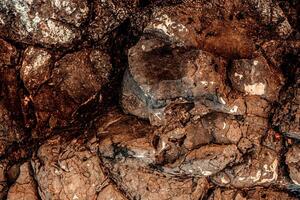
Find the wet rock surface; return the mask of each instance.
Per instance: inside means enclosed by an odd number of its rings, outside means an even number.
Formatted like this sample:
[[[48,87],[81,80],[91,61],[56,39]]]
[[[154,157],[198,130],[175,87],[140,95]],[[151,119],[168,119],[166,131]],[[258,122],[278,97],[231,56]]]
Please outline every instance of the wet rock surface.
[[[264,0],[209,0],[171,0],[163,1],[119,0],[1,0],[0,5],[0,199],[85,200],[223,200],[300,199],[299,94],[299,11],[300,5],[298,1]]]

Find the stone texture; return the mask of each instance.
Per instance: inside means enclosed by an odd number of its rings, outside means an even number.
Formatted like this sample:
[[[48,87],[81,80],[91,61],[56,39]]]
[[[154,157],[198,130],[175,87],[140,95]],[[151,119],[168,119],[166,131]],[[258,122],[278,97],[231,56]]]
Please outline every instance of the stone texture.
[[[225,190],[218,188],[213,193],[208,199],[211,200],[274,200],[279,198],[282,199],[291,200],[295,200],[296,198],[283,191],[278,191],[270,189],[258,188],[257,188],[250,190],[245,191],[233,190]]]
[[[48,50],[33,47],[29,47],[25,52],[25,56],[21,68],[21,77],[30,94],[28,98],[33,104],[38,127],[38,128],[48,126],[51,128],[62,126],[66,126],[76,114],[79,107],[91,101],[98,101],[100,92],[103,86],[108,83],[111,69],[110,57],[105,53],[99,50],[93,49],[85,49],[73,53],[67,54],[57,61],[53,61],[54,57]]]
[[[87,18],[89,13],[89,9],[87,1],[69,0],[64,1],[48,0],[41,3],[38,1],[5,0],[0,2],[0,8],[6,17],[2,19],[1,36],[6,36],[12,39],[20,42],[38,44],[49,46],[69,46],[74,42],[81,38],[81,33],[80,26]]]
[[[14,143],[18,143],[22,141],[24,139],[25,135],[23,131],[19,126],[16,121],[14,121],[11,117],[11,113],[7,110],[3,101],[4,100],[0,101],[0,156],[3,156],[11,145]]]
[[[239,165],[233,166],[235,167],[225,169],[224,172],[222,172],[213,177],[213,181],[217,184],[221,186],[233,187],[238,188],[245,188],[257,186],[268,186],[275,183],[277,179],[278,175],[278,168],[279,162],[276,153],[272,150],[266,148],[262,148],[262,149],[247,160],[243,163]]]
[[[278,99],[279,92],[283,83],[283,77],[281,73],[268,65],[267,61],[261,57],[256,58],[251,60],[247,59],[237,60],[233,61],[232,68],[230,74],[230,79],[232,84],[234,88],[248,95],[257,95],[265,98],[271,101]]]
[[[289,172],[289,176],[295,185],[300,185],[300,174],[299,167],[300,153],[300,149],[299,145],[294,144],[291,148],[290,147],[286,155],[286,161],[285,161],[288,166]]]
[[[32,174],[31,167],[29,162],[25,162],[27,163],[22,164],[20,168],[20,172],[19,176],[13,186],[11,186],[8,192],[7,199],[10,200],[37,200],[39,199],[37,190],[37,186],[32,176]]]
[[[278,127],[280,131],[281,132],[293,138],[300,139],[300,111],[299,107],[300,103],[300,91],[299,87],[300,81],[299,76],[298,76],[300,73],[296,73],[297,81],[296,79],[297,82],[287,88],[286,90],[282,91],[280,98],[279,103],[280,106],[275,109],[274,108],[273,122],[273,126]]]
[[[105,181],[105,177],[99,164],[99,159],[94,151],[83,145],[83,141],[79,139],[75,139],[70,141],[67,141],[61,137],[56,137],[49,140],[43,145],[39,149],[37,153],[31,162],[33,168],[36,181],[37,181],[39,194],[42,200],[51,199],[96,199],[97,195],[101,188],[101,184]]]

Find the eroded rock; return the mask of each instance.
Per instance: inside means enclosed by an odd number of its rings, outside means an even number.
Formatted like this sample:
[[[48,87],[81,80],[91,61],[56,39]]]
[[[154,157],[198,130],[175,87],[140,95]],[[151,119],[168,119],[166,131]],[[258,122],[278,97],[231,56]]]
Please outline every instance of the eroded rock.
[[[100,92],[103,86],[108,83],[111,69],[110,57],[105,53],[99,50],[93,49],[84,49],[80,51],[68,54],[67,54],[54,63],[52,54],[48,51],[43,49],[33,47],[29,47],[25,52],[25,57],[22,64],[21,75],[26,87],[29,91],[30,95],[28,98],[33,103],[37,120],[38,127],[50,126],[50,128],[67,125],[76,114],[77,109],[82,105],[92,101],[98,101]]]
[[[101,184],[106,180],[99,164],[99,160],[95,152],[91,151],[88,147],[84,145],[83,141],[79,139],[75,139],[71,141],[67,141],[60,137],[56,137],[49,140],[43,145],[39,149],[37,153],[31,162],[33,169],[35,178],[37,182],[40,196],[42,200],[51,199],[96,199],[97,195],[101,188]]]
[[[230,74],[230,79],[234,88],[246,94],[251,95],[256,95],[261,96],[271,101],[277,100],[283,81],[283,77],[281,73],[268,65],[267,61],[261,57],[249,60],[247,59],[237,60],[233,61],[233,65]]]
[[[29,162],[25,162],[27,163],[22,164],[20,168],[20,172],[19,176],[13,186],[11,186],[8,192],[7,199],[12,200],[37,200],[39,199],[38,195],[37,186],[32,176],[32,174],[31,167]]]
[[[48,0],[41,3],[37,1],[5,0],[0,2],[0,8],[5,16],[2,20],[1,35],[9,37],[14,40],[25,43],[40,44],[47,46],[69,46],[74,42],[81,38],[81,34],[80,25],[87,19],[89,12],[88,1],[68,0],[64,1]]]
[[[295,200],[296,198],[283,191],[278,191],[270,189],[260,188],[256,188],[249,190],[245,191],[233,190],[226,190],[218,188],[213,193],[208,199],[211,200],[263,200],[261,199],[268,200],[274,200],[279,198],[284,199],[291,200]]]
[[[289,149],[286,155],[286,161],[285,161],[288,166],[289,172],[289,176],[295,185],[300,185],[300,173],[299,169],[300,151],[300,146],[295,144]]]
[[[248,159],[242,164],[234,166],[231,168],[227,168],[222,172],[213,177],[213,181],[217,184],[221,186],[233,187],[238,188],[242,188],[258,186],[268,186],[275,183],[277,179],[278,175],[278,167],[279,163],[276,152],[273,151],[264,147],[258,152],[254,155]]]

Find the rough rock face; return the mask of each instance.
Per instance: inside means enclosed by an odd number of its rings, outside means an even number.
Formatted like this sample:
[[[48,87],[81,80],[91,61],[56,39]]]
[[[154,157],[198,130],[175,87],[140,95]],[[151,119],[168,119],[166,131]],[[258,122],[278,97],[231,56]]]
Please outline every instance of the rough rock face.
[[[6,174],[7,164],[8,166],[8,161],[6,160],[1,160],[0,165],[0,199],[4,199],[7,193],[8,187]]]
[[[98,137],[101,138],[106,137],[99,145],[100,156],[104,164],[105,168],[110,169],[110,175],[120,188],[125,192],[128,197],[135,199],[155,199],[159,198],[164,199],[202,199],[204,196],[206,191],[209,187],[207,180],[204,178],[181,178],[179,179],[166,176],[163,174],[173,173],[174,169],[167,167],[155,167],[155,150],[149,142],[150,140],[147,136],[152,129],[145,123],[129,116],[111,113],[102,121],[103,125],[99,127]],[[187,162],[182,165],[188,167],[188,162],[193,160],[193,155],[190,155]]]
[[[92,0],[0,0],[0,199],[47,200],[219,200],[295,200],[300,198],[299,94],[300,36],[299,22],[300,1],[290,0]]]
[[[241,164],[227,169],[214,177],[213,178],[214,182],[222,186],[227,186],[229,185],[236,188],[244,188],[256,186],[264,186],[269,185],[273,183],[277,180],[278,174],[278,160],[276,156],[276,152],[273,151],[266,148],[264,148],[251,158],[244,163],[246,164]]]
[[[17,143],[22,141],[24,139],[25,135],[23,131],[13,119],[12,121],[11,114],[6,108],[3,101],[0,101],[0,156],[3,156],[6,152],[6,151],[13,143]]]
[[[56,61],[54,56],[49,50],[33,47],[28,47],[25,51],[21,69],[21,78],[24,82],[25,86],[29,92],[28,100],[32,102],[37,120],[38,127],[48,126],[52,128],[59,126],[67,126],[67,121],[73,118],[80,106],[94,100],[98,100],[99,98],[100,91],[105,84],[108,83],[111,69],[110,58],[106,53],[96,49],[84,49],[80,51],[68,54]]]
[[[281,105],[277,108],[275,110],[273,118],[273,125],[279,127],[280,131],[292,138],[300,139],[300,111],[299,107],[300,103],[300,90],[299,83],[300,85],[300,80],[298,75],[299,73],[296,74],[297,78],[297,82],[293,85],[288,87],[287,90],[283,91],[279,102]]]
[[[6,0],[0,2],[0,9],[3,16],[1,19],[2,24],[0,28],[1,32],[1,36],[11,37],[15,40],[33,44],[41,44],[47,46],[66,46],[70,45],[81,37],[80,25],[87,19],[89,13],[89,9],[87,1],[69,0],[64,1],[48,0],[42,3],[38,1]]]
[[[93,0],[94,4],[94,17],[89,25],[88,30],[88,32],[90,36],[94,41],[98,41],[102,39],[106,36],[105,35],[110,33],[113,29],[117,28],[118,26],[132,15],[135,10],[137,9],[138,5],[138,1],[134,0],[118,0],[120,1],[108,0],[103,1],[101,0]]]
[[[32,174],[30,164],[29,162],[25,162],[20,168],[20,172],[19,176],[13,186],[11,186],[8,192],[7,199],[12,200],[36,200],[40,199],[38,197],[36,184],[32,176]]]
[[[86,146],[82,146],[82,141],[73,140],[69,142],[64,141],[61,137],[57,137],[50,140],[39,148],[37,155],[33,159],[31,163],[34,171],[36,182],[37,180],[39,195],[43,200],[50,199],[97,199],[97,194],[101,189],[101,184],[105,181],[105,177],[100,167],[98,158],[95,152],[90,151]]]
[[[299,149],[300,149],[299,145],[293,145],[289,150],[287,154],[286,155],[286,163],[288,166],[289,172],[289,176],[295,185],[300,185],[300,178],[299,165],[300,153]]]
[[[260,188],[256,188],[251,190],[246,191],[232,190],[226,190],[218,189],[214,191],[212,195],[207,199],[211,200],[264,200],[271,200],[280,199],[293,200],[297,199],[284,192],[273,190]]]

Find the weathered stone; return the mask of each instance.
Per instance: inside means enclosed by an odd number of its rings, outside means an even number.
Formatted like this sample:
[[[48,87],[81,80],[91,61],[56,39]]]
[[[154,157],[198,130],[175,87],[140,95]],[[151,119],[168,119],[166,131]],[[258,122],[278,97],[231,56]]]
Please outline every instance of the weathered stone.
[[[25,162],[27,163],[22,164],[20,168],[20,172],[19,176],[14,184],[9,188],[7,199],[10,200],[37,200],[39,199],[38,195],[37,186],[32,176],[31,167],[29,162]]]
[[[266,1],[258,0],[251,0],[246,2],[251,6],[253,10],[257,12],[259,16],[259,19],[264,26],[273,25],[275,26],[275,30],[278,35],[283,38],[287,38],[292,32],[293,30],[282,10],[277,3],[270,0],[264,0]]]
[[[272,121],[273,126],[278,127],[280,132],[281,132],[292,138],[300,139],[300,106],[300,86],[299,88],[300,82],[299,73],[296,74],[297,80],[297,82],[283,91],[282,92],[280,96],[279,105],[281,105],[274,109],[274,113]]]
[[[51,77],[51,63],[52,55],[46,50],[39,48],[32,47],[28,47],[25,51],[24,53],[24,57],[20,71],[20,75],[22,80],[23,80],[26,87],[31,94],[34,95],[36,90]]]
[[[234,166],[231,168],[227,168],[222,172],[221,172],[212,178],[215,183],[221,186],[229,187],[242,188],[258,186],[267,186],[275,183],[277,179],[278,175],[278,168],[279,162],[276,153],[272,150],[263,147],[259,152],[257,152],[249,158],[244,163]]]
[[[29,99],[33,103],[37,119],[38,127],[42,127],[46,125],[50,126],[50,128],[67,125],[75,115],[77,110],[81,105],[93,100],[97,100],[97,96],[104,85],[108,83],[110,74],[112,67],[110,61],[110,57],[105,53],[99,50],[93,49],[84,49],[80,51],[68,54],[64,56],[59,60],[54,63],[52,54],[46,50],[38,48],[29,47],[25,52],[25,57],[22,64],[21,75],[26,87],[29,91],[30,95]]]
[[[272,200],[281,199],[292,200],[296,200],[296,197],[294,197],[283,191],[278,191],[271,189],[260,188],[256,188],[245,191],[233,190],[223,189],[217,188],[210,196],[207,200]]]
[[[94,41],[98,41],[102,39],[105,35],[110,33],[110,32],[116,28],[123,22],[127,19],[129,18],[129,16],[133,14],[133,11],[137,10],[138,2],[139,1],[133,0],[118,0],[120,1],[108,0],[103,1],[101,0],[94,0],[94,9],[95,17],[93,18],[91,23],[90,23],[88,28],[88,32],[90,36]]]
[[[24,139],[25,135],[23,131],[19,126],[16,121],[15,121],[11,118],[11,114],[7,109],[4,104],[3,100],[1,101],[0,102],[0,156],[3,156],[6,152],[6,151],[13,143],[17,143],[22,141]]]
[[[100,162],[95,152],[90,150],[88,147],[83,145],[83,140],[79,139],[75,139],[71,141],[67,141],[61,137],[56,137],[49,140],[39,148],[37,154],[33,158],[31,162],[34,171],[34,175],[37,182],[40,196],[42,200],[51,199],[96,199],[101,185],[106,180],[99,164]]]
[[[270,101],[274,101],[278,98],[279,92],[283,83],[283,77],[281,73],[268,65],[267,61],[262,57],[256,58],[251,60],[247,59],[237,60],[233,61],[233,65],[230,74],[230,79],[232,84],[234,88],[248,95],[257,95],[265,98]]]
[[[218,73],[224,70],[224,62],[219,58],[215,57],[209,53],[198,50],[190,50],[180,47],[174,48],[158,39],[142,39],[136,46],[129,50],[129,68],[124,77],[123,93],[122,98],[122,103],[124,110],[140,117],[163,117],[161,110],[175,98],[184,98],[191,101],[196,101],[200,98],[208,99],[217,98],[217,103],[221,104],[218,99],[218,95],[223,93],[225,89],[223,83],[224,77]]]
[[[5,0],[0,2],[0,9],[4,12],[6,17],[2,19],[1,35],[5,35],[14,40],[25,43],[40,44],[47,46],[68,46],[79,39],[81,36],[80,25],[87,19],[89,11],[88,3],[87,1],[69,0],[64,1],[50,0],[44,1],[42,4],[37,1]]]
[[[300,146],[296,144],[290,148],[286,155],[286,161],[285,161],[288,166],[289,172],[289,176],[293,182],[295,184],[299,186],[300,186],[300,172],[299,168],[300,154]]]

